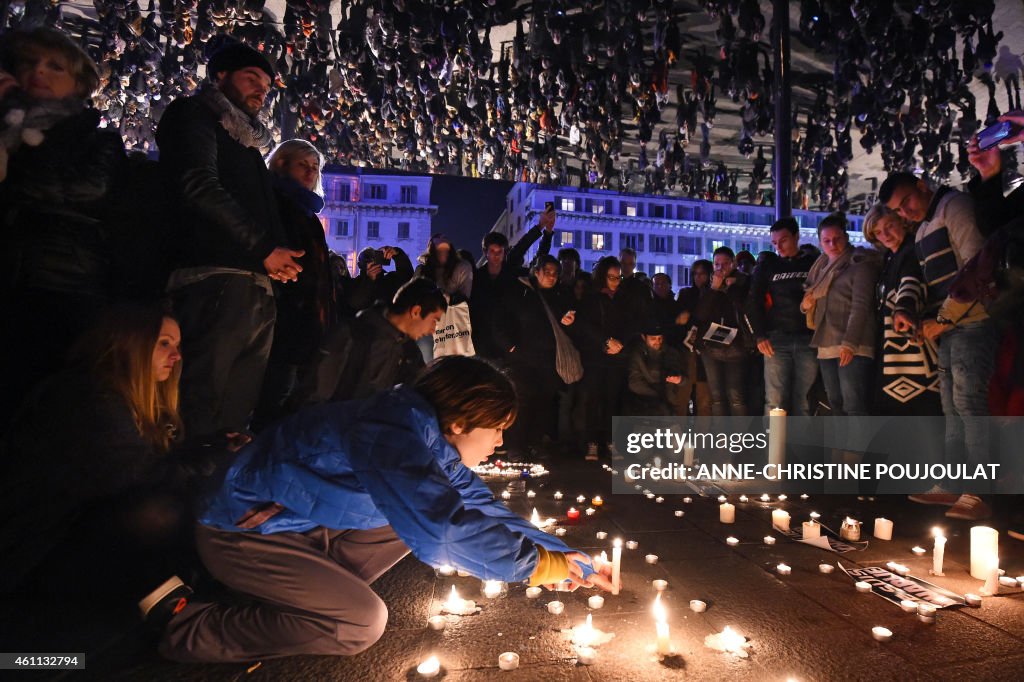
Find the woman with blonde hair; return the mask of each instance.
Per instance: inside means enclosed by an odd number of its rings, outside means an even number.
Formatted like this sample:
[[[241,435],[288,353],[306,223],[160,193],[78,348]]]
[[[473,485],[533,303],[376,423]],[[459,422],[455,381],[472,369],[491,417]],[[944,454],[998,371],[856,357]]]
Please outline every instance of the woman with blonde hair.
[[[286,405],[306,376],[324,335],[333,325],[336,312],[335,283],[331,275],[330,254],[326,241],[324,228],[318,216],[325,206],[321,175],[324,159],[309,141],[293,138],[279,144],[267,158],[282,222],[288,236],[289,247],[305,253],[297,259],[302,269],[296,282],[275,283],[275,302],[277,310],[273,342],[259,402],[252,425],[257,430],[286,413]]]
[[[212,473],[216,461],[206,458],[221,450],[210,447],[184,448],[178,407],[178,384],[181,372],[180,331],[177,322],[155,306],[121,305],[110,308],[72,350],[72,366],[49,379],[28,399],[2,443],[0,509],[0,592],[17,592],[33,599],[48,595],[88,597],[96,589],[107,595],[121,591],[133,603],[171,573],[182,570],[181,560],[189,555],[188,494],[192,475]]]
[[[865,218],[863,232],[865,238],[883,253],[883,262],[876,287],[878,336],[876,354],[876,378],[872,413],[884,416],[938,416],[942,415],[936,349],[932,343],[916,334],[926,298],[925,284],[920,264],[914,250],[913,227],[897,214],[880,203],[872,207]]]

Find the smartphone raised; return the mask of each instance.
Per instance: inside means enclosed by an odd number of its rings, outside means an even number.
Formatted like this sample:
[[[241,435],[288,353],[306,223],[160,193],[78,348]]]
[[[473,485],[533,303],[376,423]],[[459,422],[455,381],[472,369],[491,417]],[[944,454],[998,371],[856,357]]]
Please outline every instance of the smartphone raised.
[[[1013,125],[1008,121],[1001,121],[982,130],[978,135],[978,148],[983,151],[993,148],[1003,140],[1010,136],[1013,131]]]
[[[545,203],[545,212],[549,212],[554,210],[554,202],[548,201],[546,202]]]

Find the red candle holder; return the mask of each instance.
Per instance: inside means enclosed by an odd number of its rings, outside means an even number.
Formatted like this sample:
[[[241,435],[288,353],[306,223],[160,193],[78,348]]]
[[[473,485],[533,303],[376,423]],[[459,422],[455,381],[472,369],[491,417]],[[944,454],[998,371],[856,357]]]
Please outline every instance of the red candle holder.
[[[570,507],[566,512],[568,520],[573,521],[578,521],[580,517],[580,511],[574,507]]]

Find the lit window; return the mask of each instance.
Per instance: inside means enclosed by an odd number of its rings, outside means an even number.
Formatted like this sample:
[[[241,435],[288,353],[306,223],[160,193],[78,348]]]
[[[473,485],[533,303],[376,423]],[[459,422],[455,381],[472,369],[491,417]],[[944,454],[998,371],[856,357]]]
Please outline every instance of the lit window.
[[[573,233],[570,231],[562,231],[561,233],[560,242],[562,246],[573,246]]]
[[[591,208],[591,212],[594,214],[603,214],[605,211],[605,207],[603,203],[594,202]]]
[[[635,217],[637,214],[637,205],[634,203],[626,203],[625,205],[626,215]]]
[[[570,198],[561,198],[561,210],[564,211],[570,211],[570,212],[575,210],[575,201]]]
[[[604,234],[600,233],[592,234],[591,245],[591,250],[605,250],[605,241]]]

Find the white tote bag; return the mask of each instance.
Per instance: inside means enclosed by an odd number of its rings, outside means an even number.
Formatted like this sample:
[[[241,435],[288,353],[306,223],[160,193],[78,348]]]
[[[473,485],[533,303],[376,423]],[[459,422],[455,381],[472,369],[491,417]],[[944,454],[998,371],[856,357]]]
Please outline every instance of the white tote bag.
[[[445,313],[439,321],[434,333],[433,358],[451,355],[457,355],[472,356],[476,354],[472,339],[472,332],[470,319],[469,304],[464,301],[453,305],[449,305]]]

